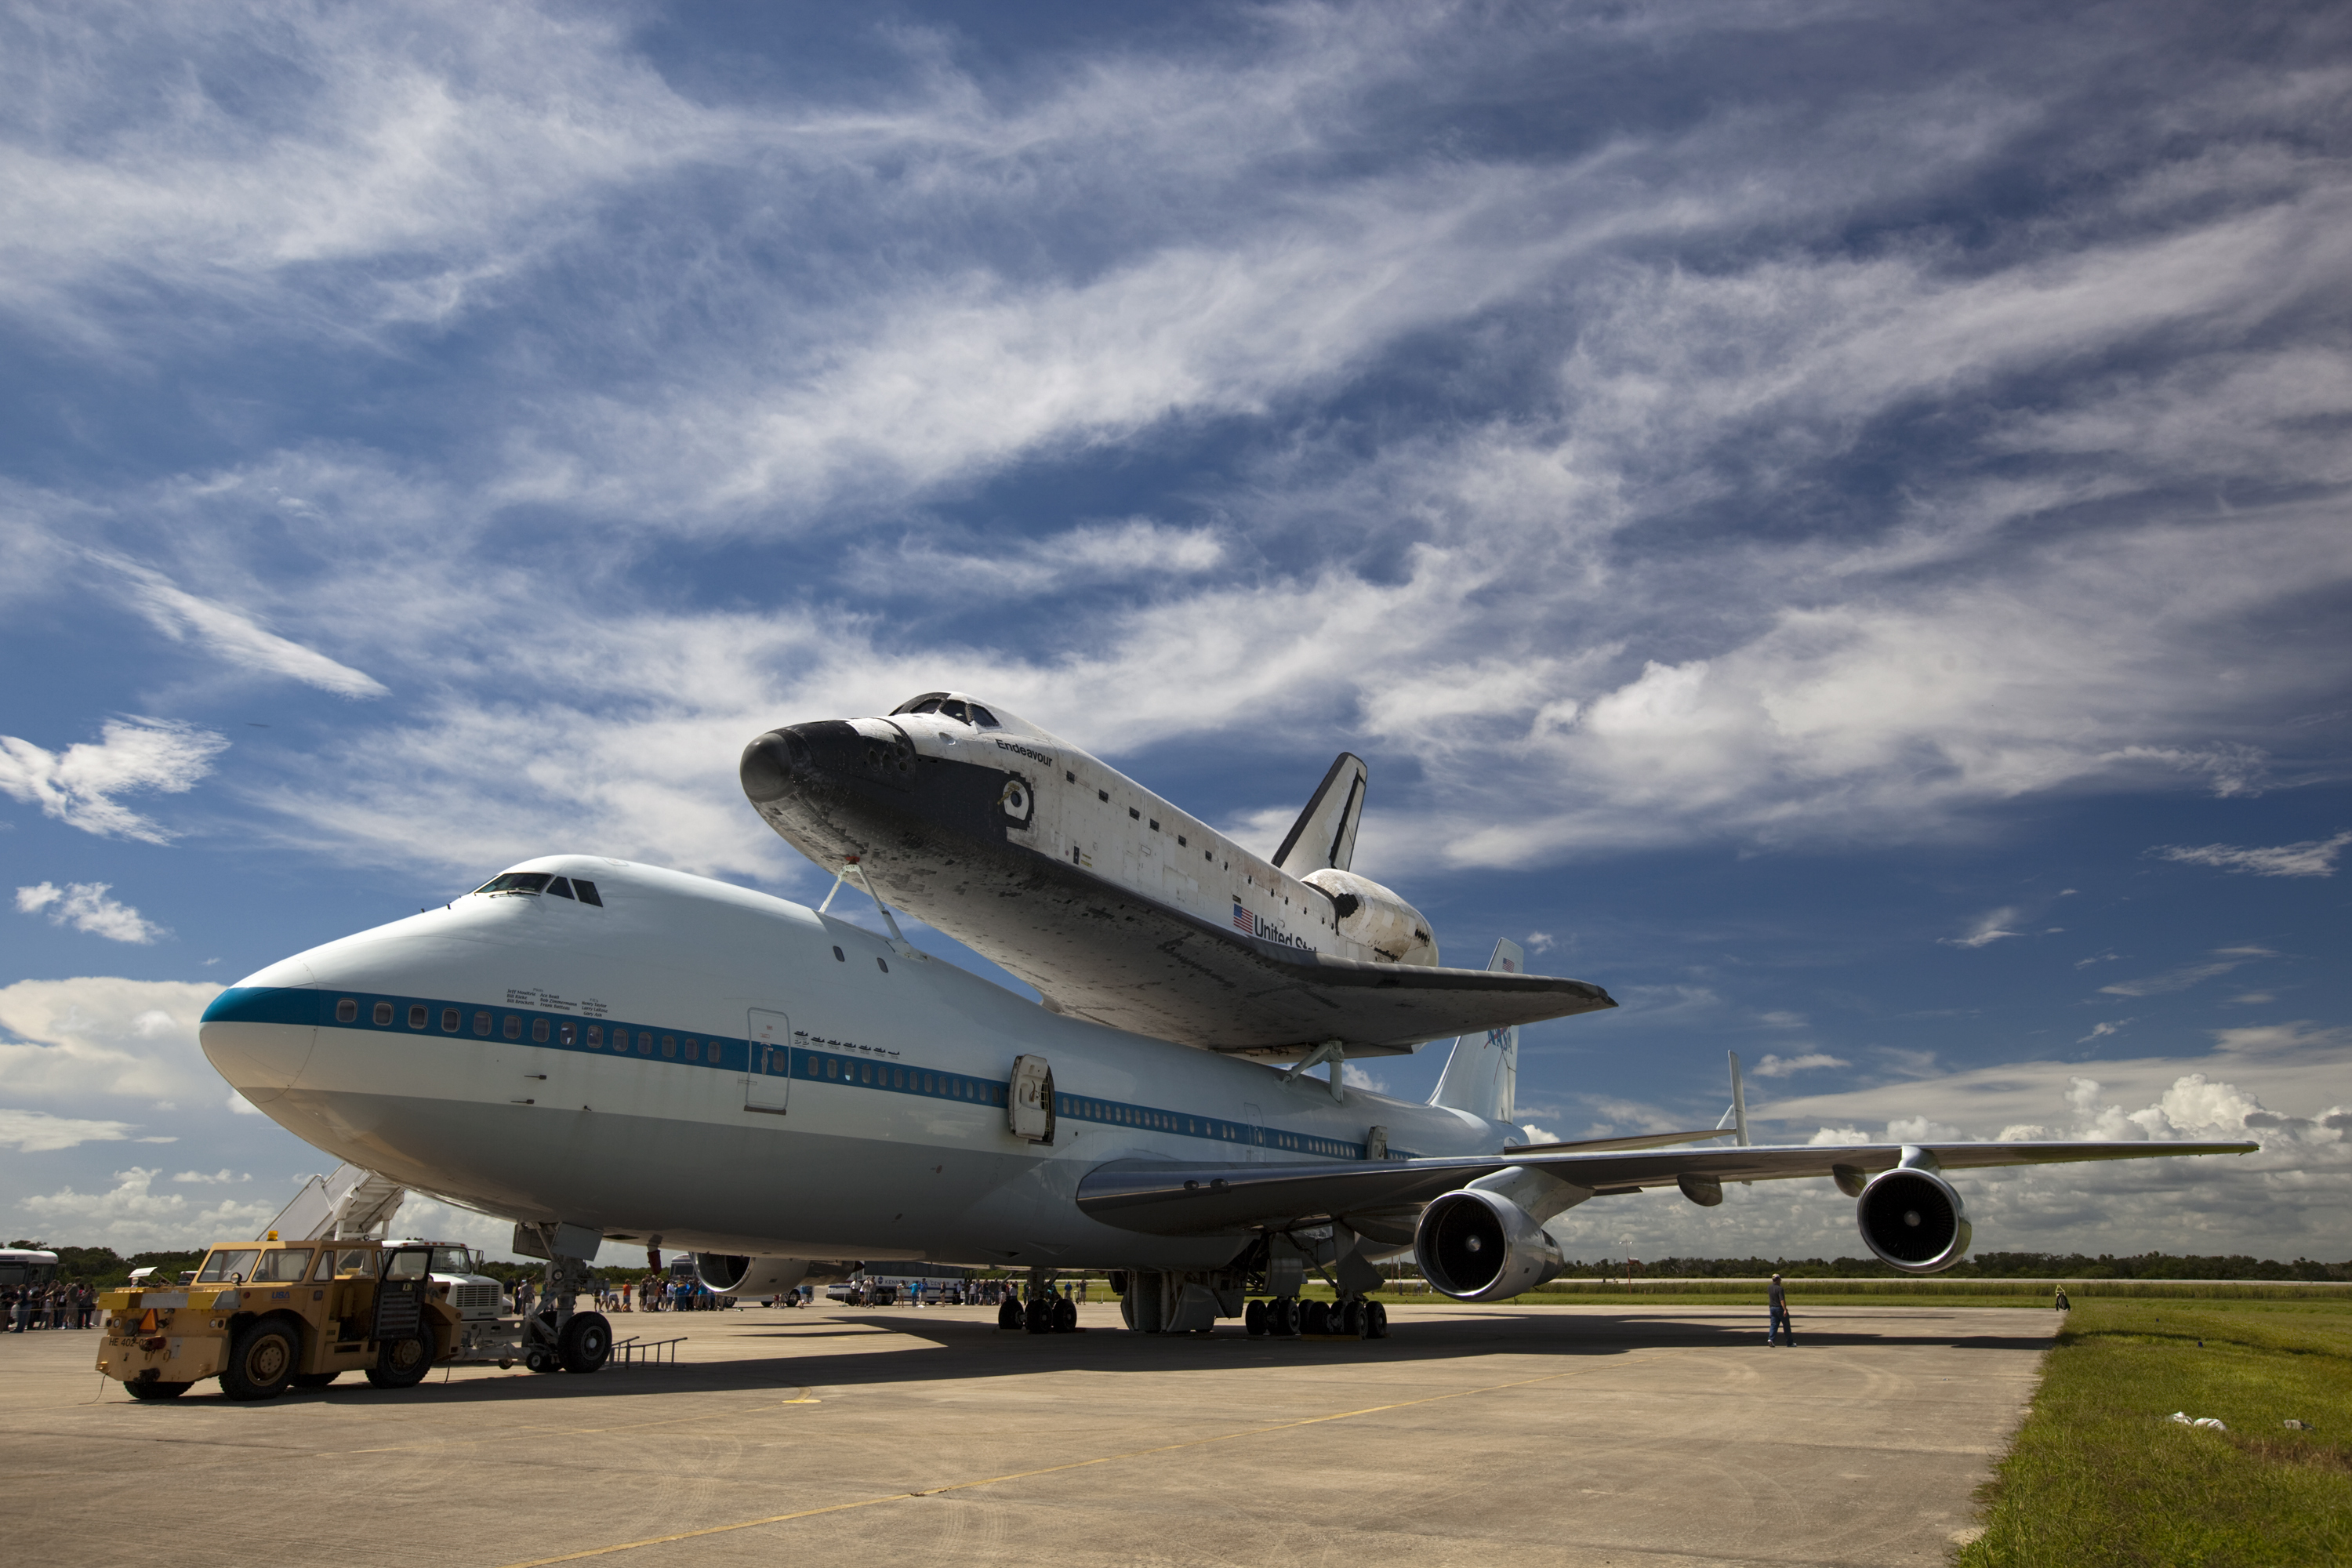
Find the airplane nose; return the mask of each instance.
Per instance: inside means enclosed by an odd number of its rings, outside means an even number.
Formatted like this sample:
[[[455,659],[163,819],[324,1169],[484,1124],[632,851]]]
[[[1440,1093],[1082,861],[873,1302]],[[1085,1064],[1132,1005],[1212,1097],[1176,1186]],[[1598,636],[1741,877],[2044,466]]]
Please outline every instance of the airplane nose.
[[[796,779],[804,780],[817,771],[815,760],[804,738],[789,727],[761,735],[744,750],[738,772],[745,795],[756,805],[778,800],[793,790]]]
[[[221,993],[205,1010],[198,1031],[201,1049],[218,1072],[251,1104],[266,1104],[292,1087],[308,1064],[316,1042],[319,993],[308,988],[311,975],[290,960]]]

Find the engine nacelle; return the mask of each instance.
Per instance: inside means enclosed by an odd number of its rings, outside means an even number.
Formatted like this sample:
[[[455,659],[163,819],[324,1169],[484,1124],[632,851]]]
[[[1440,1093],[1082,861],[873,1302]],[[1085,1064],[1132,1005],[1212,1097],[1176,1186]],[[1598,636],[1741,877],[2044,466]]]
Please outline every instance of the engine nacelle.
[[[851,1277],[861,1266],[856,1262],[697,1253],[692,1256],[698,1278],[714,1294],[755,1297],[776,1295],[796,1289],[803,1283],[822,1284]]]
[[[1428,921],[1392,890],[1366,878],[1343,870],[1327,868],[1309,873],[1301,880],[1325,893],[1332,900],[1336,929],[1342,937],[1373,949],[1386,962],[1434,967],[1438,963],[1438,949]]]
[[[1415,1234],[1414,1254],[1420,1271],[1434,1289],[1453,1298],[1467,1300],[1502,1300],[1537,1287],[1558,1276],[1563,1268],[1562,1255],[1540,1225],[1522,1207],[1496,1193],[1467,1187],[1440,1196],[1424,1208]]]
[[[1881,1173],[1866,1184],[1857,1202],[1857,1220],[1864,1241],[1876,1257],[1901,1271],[1916,1274],[1937,1273],[1958,1262],[1970,1246],[1971,1230],[1959,1193],[1934,1171],[1899,1166]]]

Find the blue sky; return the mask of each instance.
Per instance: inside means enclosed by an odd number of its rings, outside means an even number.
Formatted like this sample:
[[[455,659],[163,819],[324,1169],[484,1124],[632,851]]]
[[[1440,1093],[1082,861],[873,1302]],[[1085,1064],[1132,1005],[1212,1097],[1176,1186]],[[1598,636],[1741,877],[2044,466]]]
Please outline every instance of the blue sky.
[[[2352,222],[2352,27],[2339,8],[1805,5],[1100,7],[20,5],[0,23],[0,652],[10,672],[0,718],[0,1221],[12,1234],[144,1247],[263,1217],[320,1157],[228,1099],[193,1046],[210,991],[283,954],[438,900],[530,854],[591,848],[812,897],[824,881],[751,816],[733,780],[744,740],[779,721],[877,711],[942,685],[984,692],[1267,848],[1342,747],[1373,770],[1360,864],[1427,910],[1450,961],[1475,963],[1505,934],[1626,1005],[1528,1033],[1522,1112],[1556,1136],[1713,1122],[1734,1049],[1777,1136],[2261,1135],[2251,1161],[1988,1176],[1970,1184],[1980,1247],[2352,1255],[2352,1000],[2346,984]],[[1663,1194],[1574,1211],[1556,1226],[1575,1254],[1854,1250],[1849,1206],[1823,1185],[1747,1188],[1712,1212]],[[1436,1054],[1371,1066],[1392,1091],[1426,1092]]]

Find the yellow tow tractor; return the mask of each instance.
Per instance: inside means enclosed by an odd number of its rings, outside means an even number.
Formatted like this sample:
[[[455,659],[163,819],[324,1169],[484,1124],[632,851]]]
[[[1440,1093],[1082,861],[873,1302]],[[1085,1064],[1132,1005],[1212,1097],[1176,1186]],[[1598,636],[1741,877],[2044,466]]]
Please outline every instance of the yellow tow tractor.
[[[362,1239],[280,1241],[275,1230],[263,1240],[223,1243],[210,1248],[197,1270],[175,1285],[143,1281],[100,1295],[108,1318],[97,1369],[123,1383],[133,1398],[152,1401],[173,1399],[196,1383],[217,1375],[228,1398],[246,1401],[272,1399],[290,1387],[321,1388],[347,1372],[362,1372],[376,1388],[412,1387],[437,1365],[525,1363],[534,1371],[594,1373],[611,1354],[611,1326],[600,1313],[549,1310],[530,1318],[501,1314],[499,1282],[480,1273],[470,1249],[455,1244]]]

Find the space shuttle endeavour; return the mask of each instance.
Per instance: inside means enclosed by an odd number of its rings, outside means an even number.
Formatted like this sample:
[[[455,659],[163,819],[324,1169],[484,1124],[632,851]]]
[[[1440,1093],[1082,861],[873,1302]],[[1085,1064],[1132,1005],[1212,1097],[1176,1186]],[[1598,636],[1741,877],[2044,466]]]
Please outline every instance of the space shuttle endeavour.
[[[1035,988],[1051,1009],[1139,1034],[1265,1060],[1409,1053],[1422,1043],[1614,1006],[1601,987],[1571,979],[1444,967],[1428,921],[1398,894],[1350,869],[1368,780],[1364,762],[1342,752],[1272,858],[1263,858],[1078,748],[996,706],[950,691],[912,698],[887,716],[793,724],[759,736],[742,754],[741,785],[764,820],[815,862],[961,942]]]

